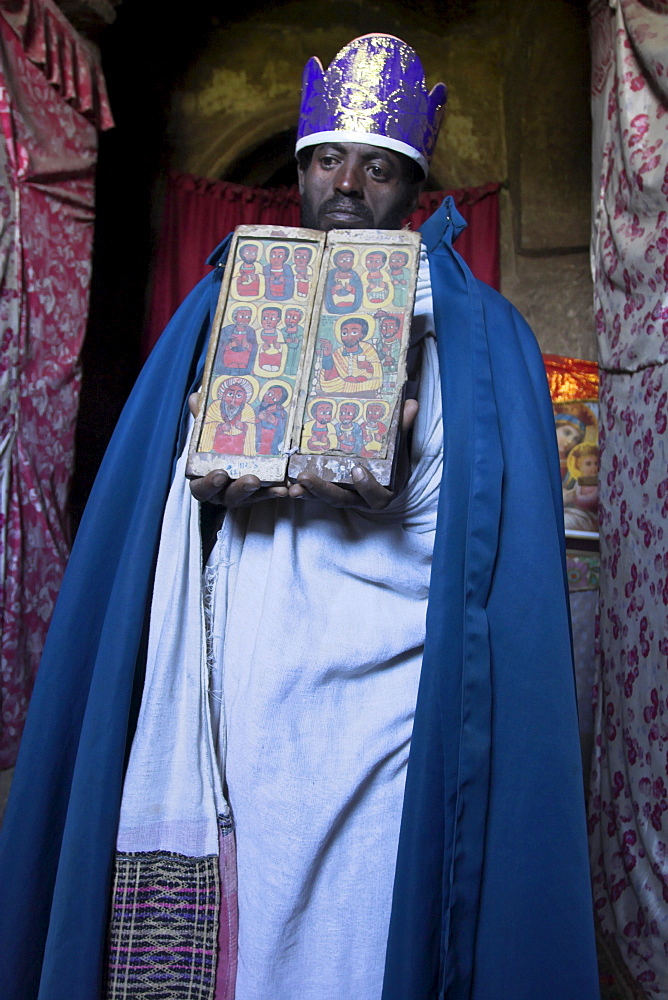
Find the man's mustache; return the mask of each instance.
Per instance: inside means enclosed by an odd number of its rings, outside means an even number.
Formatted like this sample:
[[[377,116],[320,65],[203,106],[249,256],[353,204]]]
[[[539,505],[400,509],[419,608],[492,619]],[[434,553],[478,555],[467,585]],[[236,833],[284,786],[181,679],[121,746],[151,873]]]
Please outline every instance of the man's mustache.
[[[374,218],[371,209],[362,201],[356,198],[351,198],[340,195],[331,198],[322,203],[319,210],[319,215],[325,215],[335,213],[344,213],[353,215],[361,220],[369,223],[369,228],[374,228]]]

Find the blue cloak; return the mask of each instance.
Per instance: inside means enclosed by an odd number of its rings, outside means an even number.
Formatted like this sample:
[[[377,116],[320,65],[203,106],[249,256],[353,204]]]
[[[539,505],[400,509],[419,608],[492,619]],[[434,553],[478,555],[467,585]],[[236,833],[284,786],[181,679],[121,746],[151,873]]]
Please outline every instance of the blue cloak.
[[[508,302],[475,279],[450,244],[464,225],[450,198],[422,228],[429,255],[443,389],[444,465],[421,680],[406,785],[382,1000],[598,1000],[598,987],[564,563],[561,494],[553,417],[540,353],[530,330]],[[185,398],[199,382],[229,239],[209,259],[218,266],[192,292],[167,327],[134,389],[105,457],[79,530],[51,625],[27,721],[0,841],[0,997],[4,1000],[99,1000],[113,863],[124,772],[141,696],[148,612],[163,509],[186,424]]]

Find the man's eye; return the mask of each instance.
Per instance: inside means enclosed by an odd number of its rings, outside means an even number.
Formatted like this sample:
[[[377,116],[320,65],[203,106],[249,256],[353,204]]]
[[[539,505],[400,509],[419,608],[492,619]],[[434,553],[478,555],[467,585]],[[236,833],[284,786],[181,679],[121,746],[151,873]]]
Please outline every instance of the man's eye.
[[[377,164],[372,164],[369,166],[369,170],[372,175],[374,179],[381,180],[387,180],[388,178],[386,168]]]
[[[319,161],[320,165],[325,168],[330,168],[337,165],[338,161],[334,156],[322,156]]]

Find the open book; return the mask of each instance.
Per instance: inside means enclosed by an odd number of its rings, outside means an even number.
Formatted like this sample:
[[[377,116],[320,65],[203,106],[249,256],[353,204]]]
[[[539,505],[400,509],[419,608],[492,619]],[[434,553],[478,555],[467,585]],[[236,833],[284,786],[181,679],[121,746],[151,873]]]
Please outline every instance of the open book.
[[[308,469],[330,482],[352,483],[351,469],[364,464],[384,486],[391,482],[400,416],[420,248],[420,235],[409,231],[339,230],[328,233],[291,227],[238,226],[233,237],[214,320],[201,389],[202,402],[191,439],[187,475],[198,476],[222,468],[233,478],[253,473],[264,483],[279,483]]]

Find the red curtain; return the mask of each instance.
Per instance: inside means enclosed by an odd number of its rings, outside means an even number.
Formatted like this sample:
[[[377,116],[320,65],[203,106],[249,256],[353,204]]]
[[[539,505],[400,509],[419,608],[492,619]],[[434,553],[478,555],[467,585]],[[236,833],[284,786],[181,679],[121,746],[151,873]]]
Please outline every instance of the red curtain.
[[[168,179],[163,211],[162,230],[155,264],[150,312],[143,344],[143,353],[147,356],[172,314],[191,289],[210,269],[205,263],[207,257],[224,237],[239,224],[270,224],[296,226],[300,225],[300,202],[297,188],[271,190],[255,188],[181,174],[171,174]],[[457,248],[478,278],[498,289],[500,278],[499,251],[499,184],[488,184],[480,187],[443,192],[426,192],[421,195],[418,209],[410,218],[410,228],[417,229],[438,207],[446,194],[451,194],[468,225],[457,241]]]

